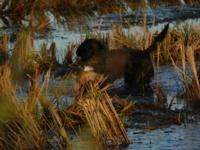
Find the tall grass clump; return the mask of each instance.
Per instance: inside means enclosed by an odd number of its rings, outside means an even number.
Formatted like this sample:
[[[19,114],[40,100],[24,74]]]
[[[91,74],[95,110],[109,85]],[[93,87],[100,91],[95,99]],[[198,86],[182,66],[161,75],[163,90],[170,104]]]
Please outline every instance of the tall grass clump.
[[[25,72],[30,72],[31,70],[31,66],[33,62],[33,55],[35,50],[33,41],[32,34],[29,30],[23,30],[17,34],[17,38],[15,46],[13,51],[11,60],[13,75],[14,77],[19,78],[25,74]]]
[[[179,51],[179,55],[181,67],[179,65],[178,61],[174,60],[174,58],[176,58],[171,56],[172,63],[175,69],[180,77],[181,81],[182,81],[185,88],[185,94],[184,94],[189,101],[193,104],[199,104],[200,97],[199,92],[200,94],[199,77],[199,69],[197,63],[197,56],[200,46],[200,39],[199,41],[200,36],[199,32],[199,28],[195,26],[194,27],[189,24],[187,24],[183,26],[178,28],[171,33],[171,34],[175,40],[174,40],[173,44],[173,48]],[[192,73],[189,75],[187,70],[189,69]]]
[[[54,42],[52,42],[49,48],[47,48],[47,44],[43,43],[43,44],[40,49],[39,53],[36,54],[34,60],[39,64],[40,68],[40,70],[44,72],[50,70],[54,70],[60,65],[57,61],[56,54],[56,43]]]
[[[15,87],[12,83],[11,74],[11,70],[8,63],[0,68],[0,75],[1,73],[0,80],[0,113],[0,149],[42,149],[56,147],[63,148],[70,145],[69,142],[67,133],[63,125],[62,120],[60,116],[57,111],[43,93],[47,85],[48,77],[46,77],[44,82],[40,87],[38,83],[38,72],[39,71],[35,70],[31,79],[31,86],[29,90],[28,96],[22,100],[19,101],[16,96],[16,92]],[[57,143],[50,143],[51,136],[56,136],[58,140]],[[34,67],[37,68],[37,66]]]
[[[129,144],[130,142],[128,138],[122,121],[118,115],[112,103],[112,100],[110,96],[106,92],[109,86],[110,85],[104,86],[103,85],[104,80],[105,82],[105,77],[96,75],[95,73],[91,72],[85,72],[81,77],[79,81],[79,85],[77,89],[75,89],[79,91],[77,102],[77,103],[82,111],[90,128],[93,135],[97,140],[99,142],[104,145],[112,145]]]
[[[190,47],[188,47],[188,52],[187,54],[188,60],[192,74],[192,88],[189,89],[189,94],[191,95],[192,99],[191,101],[196,102],[198,102],[199,107],[200,105],[200,89],[199,74],[199,70],[197,70],[197,63],[195,59],[195,53],[194,55],[196,48],[192,46]]]
[[[0,68],[1,73],[0,82],[0,92],[1,90],[0,97],[0,102],[1,100],[0,108],[1,106],[0,115],[0,143],[1,149],[26,149],[32,147],[36,149],[39,149],[40,145],[43,145],[42,140],[43,142],[42,137],[40,133],[40,129],[38,124],[35,120],[31,113],[24,108],[23,106],[18,104],[17,101],[15,94],[15,89],[11,81],[11,71],[8,65],[5,65]]]

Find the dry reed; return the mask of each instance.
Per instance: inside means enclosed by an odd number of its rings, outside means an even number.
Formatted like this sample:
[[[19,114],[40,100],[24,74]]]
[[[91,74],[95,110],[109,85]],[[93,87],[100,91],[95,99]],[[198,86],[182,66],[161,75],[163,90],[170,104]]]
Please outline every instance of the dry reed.
[[[176,40],[176,41],[170,40],[173,41],[174,46],[170,46],[174,49],[180,51],[180,54],[181,68],[176,64],[177,57],[174,61],[174,57],[170,56],[170,58],[175,69],[178,73],[180,80],[182,81],[185,88],[185,94],[186,98],[190,100],[191,104],[198,104],[200,96],[199,95],[200,91],[199,84],[199,73],[198,75],[199,70],[197,69],[196,52],[197,54],[200,47],[200,42],[199,40],[200,36],[199,32],[199,28],[195,27],[190,27],[192,26],[188,24],[180,28],[179,28],[172,32],[172,34]],[[188,75],[187,70],[188,69],[190,69],[192,75]],[[187,67],[187,64],[189,64],[189,67]]]
[[[45,79],[41,87],[39,87],[38,80],[38,69],[37,71],[38,66],[35,66],[35,72],[31,78],[31,86],[27,98],[22,102],[18,102],[16,95],[16,91],[12,82],[11,77],[11,70],[9,64],[0,67],[1,78],[0,76],[0,99],[1,103],[0,106],[2,108],[0,112],[0,143],[1,149],[42,149],[46,148],[50,146],[49,139],[49,131],[45,132],[44,124],[49,127],[52,122],[55,135],[58,135],[58,140],[61,136],[65,144],[63,146],[65,147],[70,145],[67,133],[65,129],[61,118],[57,111],[53,106],[47,99],[47,95],[44,95],[43,92],[47,87],[48,80],[49,78],[49,74]],[[40,123],[42,115],[46,115],[51,116],[51,120],[47,116],[43,121],[45,122]],[[40,104],[43,110],[48,110],[49,114],[46,114],[40,110],[38,106]],[[56,145],[51,145],[52,147],[56,147]],[[63,143],[61,139],[60,143]]]
[[[14,52],[13,50],[11,61],[13,74],[15,78],[23,77],[25,73],[31,71],[30,69],[33,62],[33,55],[35,50],[33,42],[32,33],[28,30],[24,30],[20,32],[19,32],[17,36],[17,40],[15,45]]]
[[[96,11],[100,15],[104,14],[115,13],[122,13],[127,11],[127,8],[130,8],[134,10],[137,9],[153,7],[157,7],[165,5],[181,5],[181,1],[169,0],[168,1],[164,0],[159,1],[151,0],[147,1],[143,0],[142,1],[134,0],[116,1],[118,0],[111,1],[103,0],[84,0],[79,1],[63,0],[4,0],[0,3],[1,13],[0,15],[5,25],[10,26],[14,24],[22,25],[24,20],[29,21],[29,25],[34,31],[39,32],[45,33],[49,28],[49,19],[47,14],[50,12],[55,18],[59,23],[63,23],[64,21],[68,24],[68,28],[73,28],[75,24],[79,23],[86,22],[90,16],[94,16]],[[195,4],[199,4],[199,0],[185,0],[185,3],[191,5]]]
[[[89,124],[92,133],[95,138],[101,143],[105,145],[112,145],[129,144],[130,142],[128,138],[122,121],[119,117],[112,103],[112,100],[106,91],[108,88],[108,86],[102,87],[102,85],[105,79],[103,76],[99,76],[95,74],[88,72],[87,73],[83,74],[79,82],[79,86],[80,85],[78,89],[80,93],[78,97],[77,102],[79,106],[83,112],[88,124]],[[84,82],[84,84],[80,83]]]

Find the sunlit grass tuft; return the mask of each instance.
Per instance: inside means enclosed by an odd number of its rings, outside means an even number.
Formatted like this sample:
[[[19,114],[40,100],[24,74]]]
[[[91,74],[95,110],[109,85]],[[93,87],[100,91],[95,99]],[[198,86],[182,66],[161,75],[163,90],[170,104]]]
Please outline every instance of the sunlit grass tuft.
[[[12,83],[11,74],[11,70],[8,64],[1,67],[0,70],[1,75],[0,78],[0,102],[1,100],[0,108],[1,106],[0,115],[0,143],[1,149],[43,149],[49,147],[56,147],[59,145],[52,145],[48,142],[50,138],[49,132],[53,133],[58,137],[56,138],[62,137],[63,143],[61,139],[59,146],[65,146],[63,147],[69,146],[69,142],[67,133],[65,129],[61,120],[60,116],[55,108],[43,93],[45,89],[48,82],[48,75],[40,88],[38,81],[38,74],[37,67],[35,67],[35,72],[31,79],[31,85],[28,96],[21,102],[19,102],[16,96],[16,92],[15,87]],[[51,131],[50,129],[46,130],[46,127],[51,125],[49,124],[53,124],[53,130]],[[46,113],[48,109],[49,114]],[[38,106],[42,106],[42,109]],[[44,119],[43,116],[46,116]],[[50,118],[47,116],[51,116]]]
[[[32,34],[30,31],[25,29],[25,30],[22,31],[18,33],[17,38],[17,39],[14,50],[13,51],[11,61],[13,77],[15,78],[19,78],[24,76],[25,74],[26,73],[31,71],[31,67],[33,63],[34,52],[35,50],[33,41]]]
[[[107,86],[103,86],[103,82],[104,82],[106,78],[102,76],[100,76],[92,72],[87,72],[83,74],[82,75],[79,81],[78,88],[75,89],[79,91],[77,102],[81,110],[82,110],[93,135],[97,140],[99,142],[103,144],[104,145],[112,145],[129,144],[130,142],[126,133],[123,122],[122,121],[118,115],[112,103],[112,99],[106,92],[109,87],[107,84]]]

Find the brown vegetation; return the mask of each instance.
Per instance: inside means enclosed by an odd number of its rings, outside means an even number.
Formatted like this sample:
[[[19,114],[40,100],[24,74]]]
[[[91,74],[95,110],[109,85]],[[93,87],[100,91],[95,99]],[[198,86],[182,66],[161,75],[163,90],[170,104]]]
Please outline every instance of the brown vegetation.
[[[132,9],[138,9],[147,7],[147,4],[145,4],[145,0],[138,1],[138,0],[129,1],[131,0],[126,0],[123,2],[115,0],[111,1],[103,0],[83,0],[79,1],[71,0],[4,0],[0,6],[0,17],[6,26],[17,25],[22,25],[24,21],[28,21],[29,25],[34,31],[41,32],[45,32],[49,31],[49,19],[47,13],[52,13],[55,18],[58,22],[62,23],[65,22],[69,24],[68,28],[73,28],[73,23],[79,23],[84,21],[87,22],[87,18],[94,15],[96,12],[101,15],[111,13],[121,13],[127,11],[127,6]],[[163,0],[161,1],[149,0],[148,3],[151,7],[155,7],[163,5],[181,5],[180,1],[171,0],[169,1]],[[185,0],[186,4],[192,5],[195,4],[199,4],[199,0]]]

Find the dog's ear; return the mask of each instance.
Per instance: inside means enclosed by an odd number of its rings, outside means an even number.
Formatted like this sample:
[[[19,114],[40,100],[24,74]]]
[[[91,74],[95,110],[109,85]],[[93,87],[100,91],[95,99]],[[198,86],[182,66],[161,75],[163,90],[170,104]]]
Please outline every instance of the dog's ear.
[[[83,44],[82,42],[81,44],[78,48],[76,52],[76,55],[81,58],[82,61],[86,61],[87,60],[92,56],[93,52],[91,48],[91,47],[89,39],[85,39],[87,40],[84,40]]]

